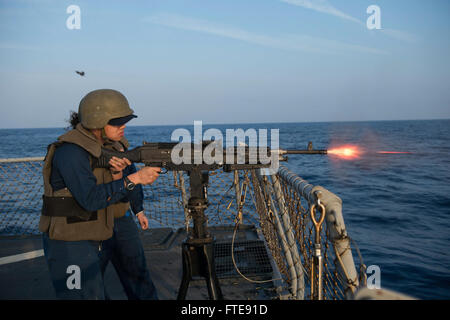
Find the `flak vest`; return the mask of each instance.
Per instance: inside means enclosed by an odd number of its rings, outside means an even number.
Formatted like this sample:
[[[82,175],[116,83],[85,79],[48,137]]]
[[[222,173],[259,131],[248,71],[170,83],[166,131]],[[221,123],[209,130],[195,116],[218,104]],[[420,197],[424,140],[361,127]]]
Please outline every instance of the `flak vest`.
[[[43,206],[39,224],[39,231],[48,233],[50,238],[56,240],[72,241],[89,240],[101,241],[110,238],[113,234],[114,218],[123,217],[129,208],[129,202],[118,202],[95,212],[90,212],[83,209],[77,202],[67,187],[56,191],[52,187],[50,183],[53,156],[57,147],[64,143],[73,143],[81,147],[89,153],[90,157],[91,167],[101,153],[101,149],[102,145],[98,142],[93,134],[78,124],[75,129],[71,130],[59,137],[57,142],[50,144],[44,161],[43,170],[43,179],[44,185]],[[103,184],[111,182],[113,180],[109,169],[93,167],[93,173],[97,180],[97,184]],[[103,146],[121,151],[129,146],[128,141],[124,138],[119,142],[110,142]]]

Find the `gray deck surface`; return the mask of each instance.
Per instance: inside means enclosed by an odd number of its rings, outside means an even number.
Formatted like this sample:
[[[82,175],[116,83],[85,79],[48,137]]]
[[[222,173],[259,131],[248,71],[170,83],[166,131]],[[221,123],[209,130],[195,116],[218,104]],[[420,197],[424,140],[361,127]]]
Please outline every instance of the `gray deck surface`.
[[[182,276],[181,242],[187,237],[183,230],[174,230],[166,228],[157,228],[141,232],[141,237],[151,275],[157,289],[159,298],[163,300],[172,300],[176,298]],[[56,299],[51,282],[45,258],[42,256],[32,259],[0,265],[0,299]],[[218,273],[221,289],[226,300],[263,300],[276,298],[280,288],[276,290],[273,282],[261,284],[248,282],[237,274],[234,270],[229,269],[224,273]],[[36,250],[42,249],[42,243],[41,236],[1,236],[0,241],[0,258]],[[113,266],[110,263],[105,276],[105,285],[112,299],[127,299]],[[194,279],[190,284],[186,300],[204,300],[209,298],[204,279]],[[219,243],[223,244],[225,249],[229,248],[231,242],[232,228],[217,227],[209,229]],[[238,232],[235,249],[235,256],[240,252],[239,241],[258,242],[258,236],[254,228],[248,227]],[[248,274],[249,278],[259,280],[264,279],[277,278],[276,268],[271,261],[272,268],[270,272]],[[251,264],[255,261],[255,256],[249,255],[247,261],[240,262],[241,267]],[[229,255],[219,258],[228,263],[230,258],[230,254],[224,253]],[[220,265],[221,261],[216,258],[216,264]],[[244,244],[241,249],[245,251]]]

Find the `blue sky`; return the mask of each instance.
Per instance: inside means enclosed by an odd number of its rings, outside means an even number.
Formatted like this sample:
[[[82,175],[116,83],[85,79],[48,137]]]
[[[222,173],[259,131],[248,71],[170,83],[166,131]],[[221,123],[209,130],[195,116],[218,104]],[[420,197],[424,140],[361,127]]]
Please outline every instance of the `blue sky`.
[[[0,128],[49,127],[64,127],[70,110],[77,110],[80,99],[89,91],[101,88],[113,88],[123,92],[139,117],[133,125],[192,124],[194,120],[213,123],[341,121],[450,118],[450,1],[444,0],[280,0],[102,1],[0,0],[0,85],[1,107]],[[70,30],[65,26],[69,15],[66,10],[69,5],[78,5],[81,11],[81,29]],[[381,11],[381,30],[368,30],[366,22],[370,15],[366,11],[370,5],[378,5]],[[74,70],[85,70],[86,77],[79,77]]]

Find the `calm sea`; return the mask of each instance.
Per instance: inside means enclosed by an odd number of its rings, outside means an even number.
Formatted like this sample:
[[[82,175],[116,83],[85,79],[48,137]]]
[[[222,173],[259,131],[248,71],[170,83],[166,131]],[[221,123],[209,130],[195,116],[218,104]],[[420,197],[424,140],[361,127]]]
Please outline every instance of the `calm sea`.
[[[279,129],[281,148],[306,148],[308,141],[312,141],[317,149],[324,149],[345,144],[356,144],[367,151],[361,158],[349,161],[337,159],[331,156],[290,156],[287,167],[314,185],[321,185],[338,195],[343,201],[344,217],[348,232],[358,245],[366,265],[379,265],[381,272],[381,286],[424,299],[450,299],[450,120],[429,121],[380,121],[376,122],[251,124],[203,126],[203,130],[213,127],[219,129],[225,135],[226,129],[264,129]],[[1,158],[44,156],[47,145],[65,131],[60,128],[43,129],[0,129],[2,140],[0,147]],[[170,141],[171,134],[177,127],[182,127],[192,131],[192,126],[151,126],[128,127],[126,134],[132,146],[138,146],[144,141]],[[395,151],[412,152],[408,154],[378,154],[377,151]]]

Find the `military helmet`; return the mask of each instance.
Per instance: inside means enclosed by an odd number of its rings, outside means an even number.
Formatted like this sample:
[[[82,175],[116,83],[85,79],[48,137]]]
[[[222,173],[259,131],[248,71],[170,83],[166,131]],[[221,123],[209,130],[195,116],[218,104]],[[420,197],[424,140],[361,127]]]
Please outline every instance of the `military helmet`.
[[[116,90],[108,89],[101,89],[90,92],[80,101],[78,113],[81,124],[88,129],[100,129],[105,127],[111,119],[133,116],[133,110],[131,109],[125,96]]]

